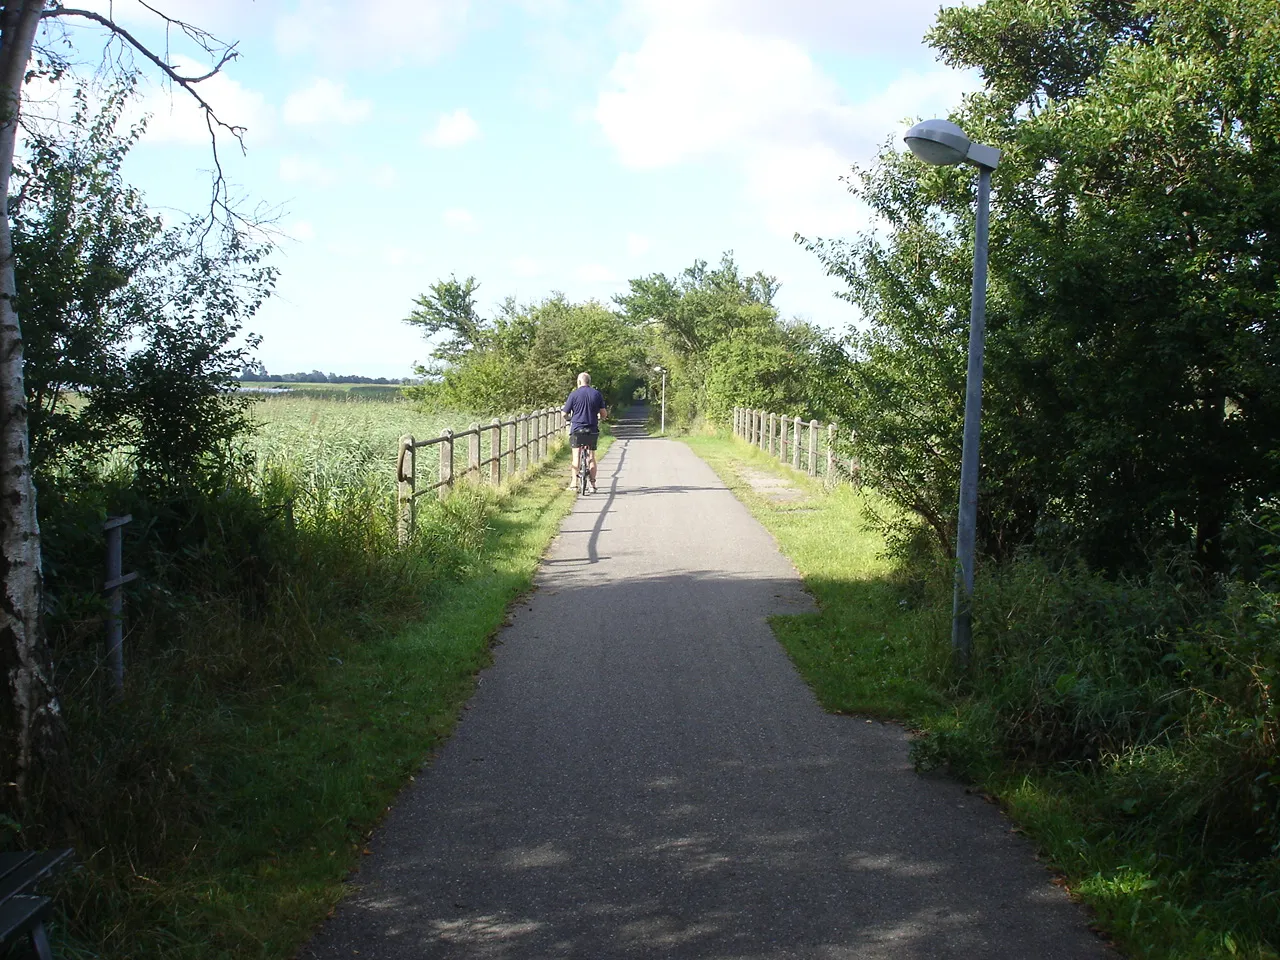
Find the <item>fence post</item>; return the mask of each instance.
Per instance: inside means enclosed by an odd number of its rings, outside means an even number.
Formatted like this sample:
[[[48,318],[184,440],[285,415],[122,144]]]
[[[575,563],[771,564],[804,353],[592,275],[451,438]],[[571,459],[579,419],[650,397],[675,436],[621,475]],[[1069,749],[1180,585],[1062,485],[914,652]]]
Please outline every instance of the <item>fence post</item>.
[[[416,452],[413,435],[405,435],[400,438],[400,449],[397,464],[397,480],[398,522],[397,531],[399,544],[403,546],[408,543],[415,529],[416,512],[416,502],[414,496],[416,480]]]
[[[507,424],[508,436],[507,451],[506,455],[507,459],[507,474],[509,478],[515,475],[517,468],[517,453],[518,425],[515,418]]]
[[[828,484],[833,483],[834,469],[834,445],[837,426],[833,423],[828,423],[827,440],[826,476]]]
[[[775,453],[776,422],[776,416],[773,412],[768,415],[768,431],[767,452],[771,455]]]
[[[468,459],[465,478],[473,482],[479,482],[480,476],[481,429],[479,423],[473,423],[468,427],[467,450]]]
[[[739,409],[736,405],[733,409],[732,429],[734,437],[738,436],[739,416]]]
[[[792,441],[792,463],[793,469],[799,470],[801,465],[800,459],[801,443],[801,435],[802,423],[801,419],[798,415],[793,418],[792,427],[793,440]]]
[[[758,409],[754,411],[755,429],[755,447],[762,447],[764,439],[765,422],[763,409]]]
[[[857,457],[856,446],[856,429],[850,430],[850,438],[853,448],[850,459],[849,467],[852,483],[855,488],[860,488],[861,484],[860,469],[860,464]]]
[[[106,657],[114,694],[122,697],[124,681],[123,645],[123,585],[137,578],[136,572],[126,575],[122,573],[122,527],[132,521],[131,515],[107,518],[103,526],[106,537],[106,577],[103,587],[109,598],[109,613],[107,619]]]
[[[777,456],[780,461],[785,462],[787,455],[788,429],[787,430],[788,421],[785,416],[779,414],[779,429],[778,452]]]
[[[539,456],[540,461],[547,458],[549,451],[549,445],[551,416],[549,408],[542,411]]]
[[[494,418],[491,423],[490,432],[490,483],[496,487],[501,481],[501,465],[502,447],[501,424],[499,418]]]
[[[808,464],[808,474],[811,476],[816,476],[817,455],[817,434],[818,422],[812,419],[809,423]]]
[[[447,428],[441,432],[442,442],[437,445],[440,451],[439,468],[439,480],[441,485],[438,489],[439,499],[443,500],[448,497],[453,481],[453,432]]]

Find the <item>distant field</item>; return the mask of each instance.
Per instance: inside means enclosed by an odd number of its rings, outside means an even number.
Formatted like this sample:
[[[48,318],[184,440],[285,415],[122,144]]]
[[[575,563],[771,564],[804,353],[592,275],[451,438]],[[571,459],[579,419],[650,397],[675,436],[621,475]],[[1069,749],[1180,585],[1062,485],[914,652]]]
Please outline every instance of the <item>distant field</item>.
[[[255,402],[250,412],[260,425],[248,444],[256,456],[259,472],[276,466],[323,489],[370,484],[391,494],[396,486],[394,474],[400,436],[410,434],[419,439],[437,437],[446,428],[459,432],[474,423],[492,419],[465,412],[422,413],[409,403],[355,403],[310,390],[264,396]],[[419,450],[417,460],[419,482],[434,482],[439,473],[438,446]],[[466,463],[465,442],[455,443],[454,472],[461,473]],[[488,431],[482,438],[482,459],[489,457]]]
[[[248,392],[271,390],[286,390],[327,396],[382,400],[398,400],[403,398],[402,386],[397,384],[337,383],[289,382],[285,381],[250,381],[241,383],[242,389]]]

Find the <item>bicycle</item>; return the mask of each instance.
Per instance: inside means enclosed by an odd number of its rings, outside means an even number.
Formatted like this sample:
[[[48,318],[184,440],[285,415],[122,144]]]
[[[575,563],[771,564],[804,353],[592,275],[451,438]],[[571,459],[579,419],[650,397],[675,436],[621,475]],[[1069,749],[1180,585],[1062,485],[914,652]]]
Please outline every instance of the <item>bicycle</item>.
[[[579,473],[578,492],[580,496],[587,496],[590,479],[590,471],[595,462],[594,451],[584,444],[579,450]]]

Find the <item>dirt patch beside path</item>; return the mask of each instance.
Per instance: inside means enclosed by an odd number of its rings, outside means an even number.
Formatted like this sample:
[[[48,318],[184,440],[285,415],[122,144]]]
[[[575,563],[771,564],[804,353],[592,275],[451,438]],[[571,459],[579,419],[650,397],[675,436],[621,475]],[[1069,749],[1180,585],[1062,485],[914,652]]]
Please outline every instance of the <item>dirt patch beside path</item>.
[[[740,466],[738,470],[741,476],[752,488],[755,492],[777,503],[796,503],[806,499],[805,493],[785,478]]]

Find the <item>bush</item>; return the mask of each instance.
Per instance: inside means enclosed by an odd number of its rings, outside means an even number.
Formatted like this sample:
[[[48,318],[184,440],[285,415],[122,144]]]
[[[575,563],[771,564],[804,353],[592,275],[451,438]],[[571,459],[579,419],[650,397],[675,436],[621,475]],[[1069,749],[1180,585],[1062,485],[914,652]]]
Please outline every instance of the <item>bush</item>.
[[[1275,700],[1280,678],[1280,595],[1266,583],[1226,583],[1206,578],[1189,564],[1166,559],[1142,579],[1113,580],[1078,565],[1059,567],[1026,557],[984,575],[976,598],[974,666],[955,717],[935,722],[912,748],[919,767],[947,765],[974,780],[1021,771],[1048,778],[1089,824],[1099,846],[1149,860],[1147,870],[1167,901],[1208,905],[1256,930],[1280,929],[1280,904],[1274,894],[1280,871],[1280,711]]]
[[[236,761],[224,754],[239,712],[267,702],[281,683],[306,684],[308,676],[375,632],[394,629],[430,601],[432,583],[463,574],[482,549],[494,500],[489,492],[464,486],[446,502],[424,500],[419,509],[419,535],[409,549],[396,548],[394,504],[373,475],[348,477],[345,483],[276,465],[255,476],[244,469],[218,490],[193,486],[163,493],[136,486],[124,470],[47,482],[42,491],[49,627],[71,747],[70,838],[59,823],[17,825],[21,842],[38,845],[45,832],[96,856],[95,873],[112,873],[104,858],[132,872],[172,857],[213,814],[211,785]],[[134,519],[125,529],[125,570],[137,570],[141,578],[126,589],[126,695],[112,701],[101,661],[105,609],[101,588],[102,519],[127,511]]]

